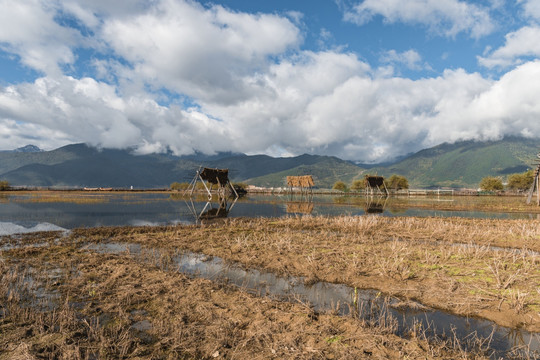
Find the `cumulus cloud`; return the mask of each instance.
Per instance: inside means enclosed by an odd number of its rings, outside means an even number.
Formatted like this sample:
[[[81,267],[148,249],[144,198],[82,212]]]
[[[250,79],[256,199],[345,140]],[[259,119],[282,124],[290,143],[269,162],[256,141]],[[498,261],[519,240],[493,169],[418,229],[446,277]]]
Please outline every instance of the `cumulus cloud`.
[[[17,121],[0,117],[0,150],[11,150],[29,144],[37,144],[44,149],[52,149],[62,145],[66,145],[75,142],[76,139],[72,137],[68,134],[60,130],[54,130],[38,124],[27,122]]]
[[[76,30],[59,25],[54,19],[58,10],[55,5],[38,0],[18,1],[0,0],[0,49],[19,56],[24,65],[42,72],[52,74],[61,74],[61,65],[68,65],[74,63],[75,57],[72,48],[81,41],[80,34]]]
[[[486,79],[478,74],[459,70],[447,71],[439,77],[414,80],[394,77],[380,78],[374,75],[372,69],[353,55],[327,51],[322,53],[304,53],[293,61],[284,61],[272,66],[258,82],[261,96],[251,97],[233,104],[204,103],[199,110],[187,110],[174,106],[160,106],[146,94],[128,97],[118,95],[115,87],[89,78],[77,79],[66,77],[59,79],[41,78],[31,83],[10,86],[0,90],[0,127],[11,128],[11,132],[1,132],[11,141],[31,132],[44,139],[49,136],[71,141],[84,141],[98,146],[117,147],[137,146],[140,153],[169,150],[179,154],[191,153],[195,150],[208,153],[230,150],[253,153],[294,154],[309,152],[336,155],[351,160],[380,161],[446,141],[497,139],[509,134],[529,136],[540,133],[540,105],[535,96],[540,92],[540,62],[528,62],[507,73],[499,80]]]
[[[486,55],[484,61],[524,62],[496,79],[458,69],[444,71],[440,76],[415,80],[394,76],[391,67],[400,64],[414,70],[426,66],[416,50],[386,52],[381,59],[387,67],[372,67],[357,54],[340,49],[313,51],[301,50],[302,32],[288,17],[275,14],[248,14],[183,0],[125,1],[112,2],[67,0],[61,4],[30,0],[22,5],[35,21],[26,30],[14,22],[22,32],[13,34],[8,26],[0,25],[0,45],[4,51],[18,55],[24,64],[43,71],[44,75],[32,82],[13,84],[0,89],[0,138],[3,149],[33,143],[45,148],[76,142],[86,142],[97,146],[118,148],[135,147],[139,153],[170,150],[177,153],[232,151],[278,155],[294,155],[307,152],[334,155],[353,160],[382,161],[446,141],[496,139],[506,135],[540,134],[540,104],[534,96],[540,92],[540,61],[525,61],[522,56],[537,56],[535,44],[525,42],[539,36],[534,25],[508,36],[504,46]],[[406,9],[397,10],[397,2],[388,0],[376,2],[367,0],[357,5],[355,15],[384,15],[388,21],[420,22],[450,37],[464,31],[474,37],[488,33],[492,22],[482,8],[454,0],[409,2],[419,20],[415,21]],[[82,44],[92,47],[98,55],[90,60],[99,76],[68,76],[62,72],[62,65],[74,63],[74,48]],[[54,22],[60,11],[70,13],[80,23],[74,29]],[[32,58],[31,54],[44,50],[43,44],[53,44],[48,58]],[[17,20],[18,7],[1,0],[0,4]],[[172,95],[161,102],[156,89]],[[173,100],[177,97],[189,99],[189,106]],[[3,11],[0,18],[9,21]]]
[[[268,86],[275,86],[277,97],[252,99],[242,104],[224,108],[214,107],[212,111],[243,136],[237,140],[241,148],[265,150],[277,144],[289,153],[298,154],[306,151],[337,155],[347,159],[370,161],[380,161],[441,143],[462,140],[490,140],[499,139],[505,135],[529,135],[540,132],[540,123],[534,121],[540,114],[540,109],[534,97],[540,80],[540,62],[527,63],[508,73],[497,81],[486,79],[476,73],[468,73],[463,70],[446,71],[442,76],[417,80],[373,77],[368,69],[355,59],[349,59],[358,66],[333,84],[329,82],[314,93],[309,93],[309,87],[302,87],[298,77],[290,77],[286,70],[291,64],[278,64],[268,76],[267,81]],[[306,77],[310,76],[320,60],[313,56],[311,64],[296,64],[295,73]],[[519,84],[527,78],[531,85],[523,88]],[[242,129],[241,124],[250,123],[250,129]]]
[[[4,127],[13,126],[12,130],[4,134],[9,139],[22,139],[25,132],[35,134],[34,139],[41,144],[47,145],[47,135],[56,134],[57,141],[84,142],[100,147],[115,148],[139,147],[141,152],[152,150],[164,151],[169,150],[179,154],[187,154],[197,150],[209,153],[226,150],[229,136],[220,122],[196,111],[186,111],[176,107],[162,107],[147,95],[127,97],[119,97],[114,86],[88,78],[77,79],[65,76],[59,79],[39,78],[35,82],[9,86],[0,90],[0,122]],[[200,141],[207,137],[217,141]]]
[[[102,31],[102,36],[116,53],[131,64],[134,77],[141,77],[146,81],[206,101],[225,102],[234,102],[253,93],[253,87],[244,81],[243,76],[254,72],[263,71],[268,64],[268,57],[282,54],[290,48],[298,45],[301,40],[299,29],[286,18],[275,15],[261,14],[254,15],[230,11],[220,6],[213,6],[207,9],[196,3],[170,0],[162,0],[143,14],[132,17],[112,18],[105,20]]]
[[[489,10],[476,5],[456,0],[407,0],[406,5],[400,0],[363,0],[344,14],[345,19],[360,25],[364,25],[376,16],[381,16],[389,23],[401,22],[411,24],[419,24],[427,26],[432,32],[449,37],[454,37],[461,32],[468,33],[474,38],[479,38],[492,32],[495,27],[489,14]]]
[[[505,44],[501,47],[495,50],[483,57],[478,57],[479,64],[489,68],[502,67],[506,67],[522,63],[524,57],[540,57],[540,26],[528,26],[520,29],[505,36]]]
[[[518,3],[522,3],[526,15],[531,18],[538,20],[540,20],[540,1],[538,0],[518,0]]]

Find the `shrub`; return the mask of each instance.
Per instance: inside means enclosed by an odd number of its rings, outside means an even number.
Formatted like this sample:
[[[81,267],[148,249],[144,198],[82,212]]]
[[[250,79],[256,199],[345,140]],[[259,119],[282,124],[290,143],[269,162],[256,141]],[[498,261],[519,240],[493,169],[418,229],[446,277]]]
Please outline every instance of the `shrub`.
[[[8,181],[3,180],[1,181],[0,182],[0,191],[10,190],[9,189],[10,187]]]
[[[385,184],[388,189],[393,189],[395,190],[408,189],[409,187],[408,181],[405,177],[398,175],[393,174],[390,178],[386,179],[385,180]]]
[[[186,190],[189,186],[189,184],[184,182],[182,183],[177,182],[173,182],[170,186],[170,189],[173,190],[179,191],[182,190]]]
[[[513,174],[508,177],[508,181],[507,188],[514,190],[528,190],[532,185],[534,178],[534,173],[532,169],[528,171],[520,174]]]
[[[345,183],[341,181],[336,181],[334,184],[332,189],[342,191],[346,191],[347,189],[347,187]]]
[[[207,182],[203,183],[204,182],[198,181],[197,182],[195,188],[198,190],[205,190],[205,183],[206,183],[206,187],[211,190],[212,186],[212,184]]]
[[[493,191],[502,190],[503,188],[502,180],[500,178],[494,177],[489,177],[489,176],[483,178],[480,183],[480,187],[482,190],[489,191]]]
[[[351,189],[357,191],[361,191],[365,189],[366,188],[366,184],[365,179],[361,179],[363,180],[354,180],[352,184]]]

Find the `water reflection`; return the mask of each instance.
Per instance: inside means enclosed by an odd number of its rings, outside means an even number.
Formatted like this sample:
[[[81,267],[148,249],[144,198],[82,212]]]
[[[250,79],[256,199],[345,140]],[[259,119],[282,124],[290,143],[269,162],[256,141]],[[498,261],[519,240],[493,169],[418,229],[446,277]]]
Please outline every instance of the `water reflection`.
[[[388,198],[387,196],[381,196],[373,197],[375,196],[371,196],[367,197],[364,209],[367,214],[380,214],[384,213],[384,212]]]
[[[196,224],[204,220],[211,220],[222,219],[227,217],[239,198],[234,198],[230,203],[227,198],[219,198],[217,203],[215,204],[211,201],[207,201],[206,203],[200,212],[197,209],[196,202],[193,201],[193,199],[189,199],[189,201],[185,201],[186,205],[192,214]]]
[[[212,199],[208,205],[208,198],[195,196],[191,199],[183,197],[179,194],[143,192],[139,193],[99,194],[99,201],[88,201],[88,194],[82,194],[70,193],[69,198],[57,196],[63,200],[54,201],[54,196],[47,195],[45,201],[39,201],[39,193],[15,194],[5,195],[0,203],[0,223],[16,224],[26,229],[5,226],[4,234],[13,231],[27,231],[37,224],[45,223],[64,229],[80,227],[113,226],[148,224],[157,224],[196,223],[200,216],[207,219],[216,219],[226,217],[281,217],[293,214],[301,215],[326,216],[345,215],[360,216],[368,214],[378,214],[382,216],[419,216],[494,218],[507,219],[538,219],[540,214],[532,212],[520,212],[488,211],[493,208],[525,209],[525,200],[520,198],[485,197],[419,198],[385,198],[358,196],[332,196],[316,195],[307,197],[284,195],[250,195],[239,199],[235,203],[229,201],[225,206],[218,201],[217,197]],[[532,207],[537,212],[536,205]]]

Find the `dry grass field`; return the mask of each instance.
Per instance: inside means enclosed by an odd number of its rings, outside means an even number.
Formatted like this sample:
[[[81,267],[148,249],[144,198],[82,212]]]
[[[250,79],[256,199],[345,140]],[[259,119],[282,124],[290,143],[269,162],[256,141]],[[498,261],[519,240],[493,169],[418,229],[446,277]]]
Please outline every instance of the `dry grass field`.
[[[317,313],[308,304],[255,296],[242,289],[225,283],[187,277],[169,265],[174,254],[187,251],[220,257],[249,268],[258,268],[282,275],[303,277],[306,284],[322,281],[369,289],[461,315],[482,317],[508,327],[540,332],[540,244],[540,222],[535,220],[493,220],[450,218],[320,217],[305,216],[274,219],[232,219],[199,225],[76,229],[68,233],[38,233],[3,237],[0,243],[0,265],[2,276],[0,284],[0,359],[77,358],[86,359],[99,358],[180,359],[203,358],[293,358],[297,359],[358,358],[448,358],[478,358],[491,354],[488,343],[466,351],[450,338],[429,339],[420,331],[412,330],[406,337],[398,337],[390,320],[368,321],[331,312]],[[127,251],[110,254],[92,250],[87,244],[139,244],[145,249],[160,249],[160,256],[149,262]],[[515,358],[534,357],[533,353],[515,352]]]

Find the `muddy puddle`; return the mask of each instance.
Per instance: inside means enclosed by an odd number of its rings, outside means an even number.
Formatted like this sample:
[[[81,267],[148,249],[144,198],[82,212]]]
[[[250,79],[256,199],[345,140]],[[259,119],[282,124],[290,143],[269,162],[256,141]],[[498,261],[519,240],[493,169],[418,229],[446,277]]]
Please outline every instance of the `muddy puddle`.
[[[288,301],[300,302],[310,306],[317,312],[331,311],[344,316],[354,316],[375,326],[390,326],[397,335],[405,337],[413,336],[421,333],[433,338],[448,339],[459,342],[461,348],[468,350],[478,346],[493,351],[492,358],[504,357],[511,351],[515,354],[516,349],[527,358],[535,358],[540,352],[540,334],[527,332],[523,330],[502,327],[488,320],[477,318],[469,318],[426,307],[419,303],[386,296],[375,290],[360,290],[341,284],[335,284],[324,282],[306,282],[306,279],[298,277],[283,277],[267,272],[251,269],[244,269],[238,265],[227,262],[220,258],[187,252],[168,257],[168,252],[157,249],[146,249],[137,244],[106,243],[86,245],[86,249],[104,253],[130,253],[145,261],[158,265],[168,270],[178,271],[189,276],[224,282],[240,287],[253,294]]]

